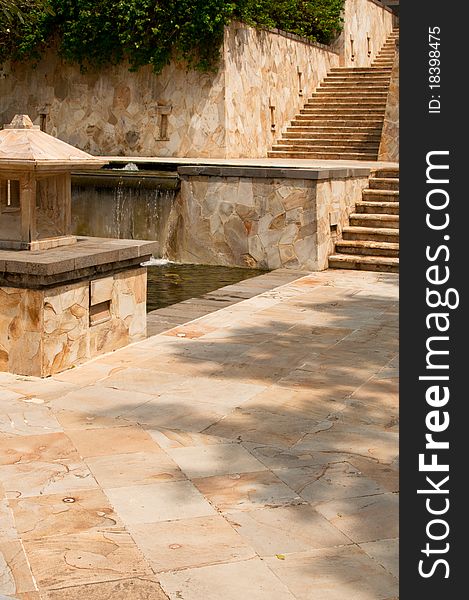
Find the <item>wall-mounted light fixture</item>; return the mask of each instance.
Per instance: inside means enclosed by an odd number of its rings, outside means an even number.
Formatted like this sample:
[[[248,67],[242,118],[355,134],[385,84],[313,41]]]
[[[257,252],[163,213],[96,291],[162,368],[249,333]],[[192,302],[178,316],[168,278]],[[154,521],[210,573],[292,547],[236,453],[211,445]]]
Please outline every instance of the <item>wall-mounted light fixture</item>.
[[[303,96],[303,90],[302,73],[299,66],[297,68],[298,80],[299,97]]]
[[[45,104],[38,108],[39,122],[39,126],[41,131],[46,132],[47,124],[47,118],[49,114],[50,110],[49,111],[50,104]]]
[[[169,140],[168,131],[168,117],[172,110],[172,105],[157,105],[156,111],[158,122],[158,140],[163,141]]]
[[[271,131],[275,131],[276,130],[275,117],[275,106],[273,103],[272,99],[269,99],[270,120],[271,122]]]

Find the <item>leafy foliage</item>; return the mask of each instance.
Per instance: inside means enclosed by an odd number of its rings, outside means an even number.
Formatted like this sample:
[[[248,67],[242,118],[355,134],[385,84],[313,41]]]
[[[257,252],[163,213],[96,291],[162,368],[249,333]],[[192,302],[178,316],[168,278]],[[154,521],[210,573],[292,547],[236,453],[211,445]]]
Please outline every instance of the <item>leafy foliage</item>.
[[[341,29],[342,22],[341,15],[345,0],[238,0],[237,5],[237,12],[241,20],[254,26],[258,25],[281,29],[321,43],[328,44]]]
[[[254,26],[274,27],[327,44],[341,29],[341,16],[344,0],[88,0],[0,0],[0,62],[10,58],[14,60],[38,59],[48,45],[57,44],[61,56],[86,68],[118,63],[127,58],[133,71],[149,63],[157,73],[174,57],[185,60],[189,67],[205,71],[216,66],[225,25],[234,20],[240,20]]]

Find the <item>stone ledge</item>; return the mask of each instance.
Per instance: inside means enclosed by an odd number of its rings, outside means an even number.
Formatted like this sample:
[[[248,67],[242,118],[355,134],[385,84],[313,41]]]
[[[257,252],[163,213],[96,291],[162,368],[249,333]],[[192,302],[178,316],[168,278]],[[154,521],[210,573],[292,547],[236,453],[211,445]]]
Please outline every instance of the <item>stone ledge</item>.
[[[78,172],[74,172],[72,176],[72,184],[77,185],[91,185],[99,187],[106,187],[118,185],[125,187],[132,187],[153,189],[157,187],[169,190],[176,190],[179,186],[179,178],[177,172],[157,172],[141,170],[125,172],[118,169],[102,169],[98,172],[88,172],[84,171]]]
[[[316,47],[322,50],[327,51],[333,54],[339,55],[341,53],[332,46],[311,40],[310,39],[281,29],[258,25],[253,26],[239,21],[234,21],[231,25],[238,28],[249,28],[258,31],[263,31],[277,35],[311,46]],[[374,2],[380,4],[375,0],[371,0]]]
[[[376,5],[384,10],[388,12],[393,13],[393,12],[390,7],[383,4],[378,0],[368,0],[372,3]]]
[[[352,177],[368,177],[370,173],[370,169],[366,167],[346,168],[317,169],[313,168],[279,167],[223,166],[200,165],[195,165],[191,166],[178,166],[178,172],[180,176],[207,176],[230,177],[263,178],[276,178],[299,179],[317,180],[328,179],[340,179]]]
[[[123,270],[139,264],[149,259],[158,246],[157,242],[137,240],[117,240],[105,238],[78,237],[77,243],[72,247],[42,251],[20,251],[0,250],[0,285],[10,285],[14,287],[40,288],[64,282],[76,281],[86,277],[103,275],[109,271]]]

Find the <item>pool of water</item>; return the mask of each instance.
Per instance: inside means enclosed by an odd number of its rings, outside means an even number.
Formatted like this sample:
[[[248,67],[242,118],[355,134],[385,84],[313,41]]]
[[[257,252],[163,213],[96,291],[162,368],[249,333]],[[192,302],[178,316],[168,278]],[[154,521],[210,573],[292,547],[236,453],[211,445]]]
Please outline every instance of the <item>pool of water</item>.
[[[148,280],[147,311],[155,310],[192,298],[198,297],[227,285],[233,284],[243,280],[257,276],[266,272],[261,270],[244,268],[216,266],[181,264],[173,263],[161,260],[155,260],[148,264]]]

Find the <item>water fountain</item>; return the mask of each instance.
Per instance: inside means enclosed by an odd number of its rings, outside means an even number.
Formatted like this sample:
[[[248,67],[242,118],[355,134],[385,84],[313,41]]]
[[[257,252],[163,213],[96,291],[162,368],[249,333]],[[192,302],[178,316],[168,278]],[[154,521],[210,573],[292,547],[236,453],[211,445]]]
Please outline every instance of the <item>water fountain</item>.
[[[0,370],[23,375],[48,376],[84,362],[97,355],[108,352],[146,336],[146,295],[147,267],[140,264],[149,259],[157,247],[156,242],[76,236],[72,232],[71,209],[71,172],[80,169],[88,170],[101,168],[105,162],[44,133],[25,115],[17,115],[0,133]]]
[[[160,257],[164,256],[168,241],[170,217],[179,187],[179,178],[177,172],[156,170],[152,168],[143,169],[131,162],[121,167],[105,168],[96,173],[83,171],[74,172],[72,176],[72,227],[75,232],[81,235],[135,239],[143,239],[158,240],[158,246],[155,255]]]

